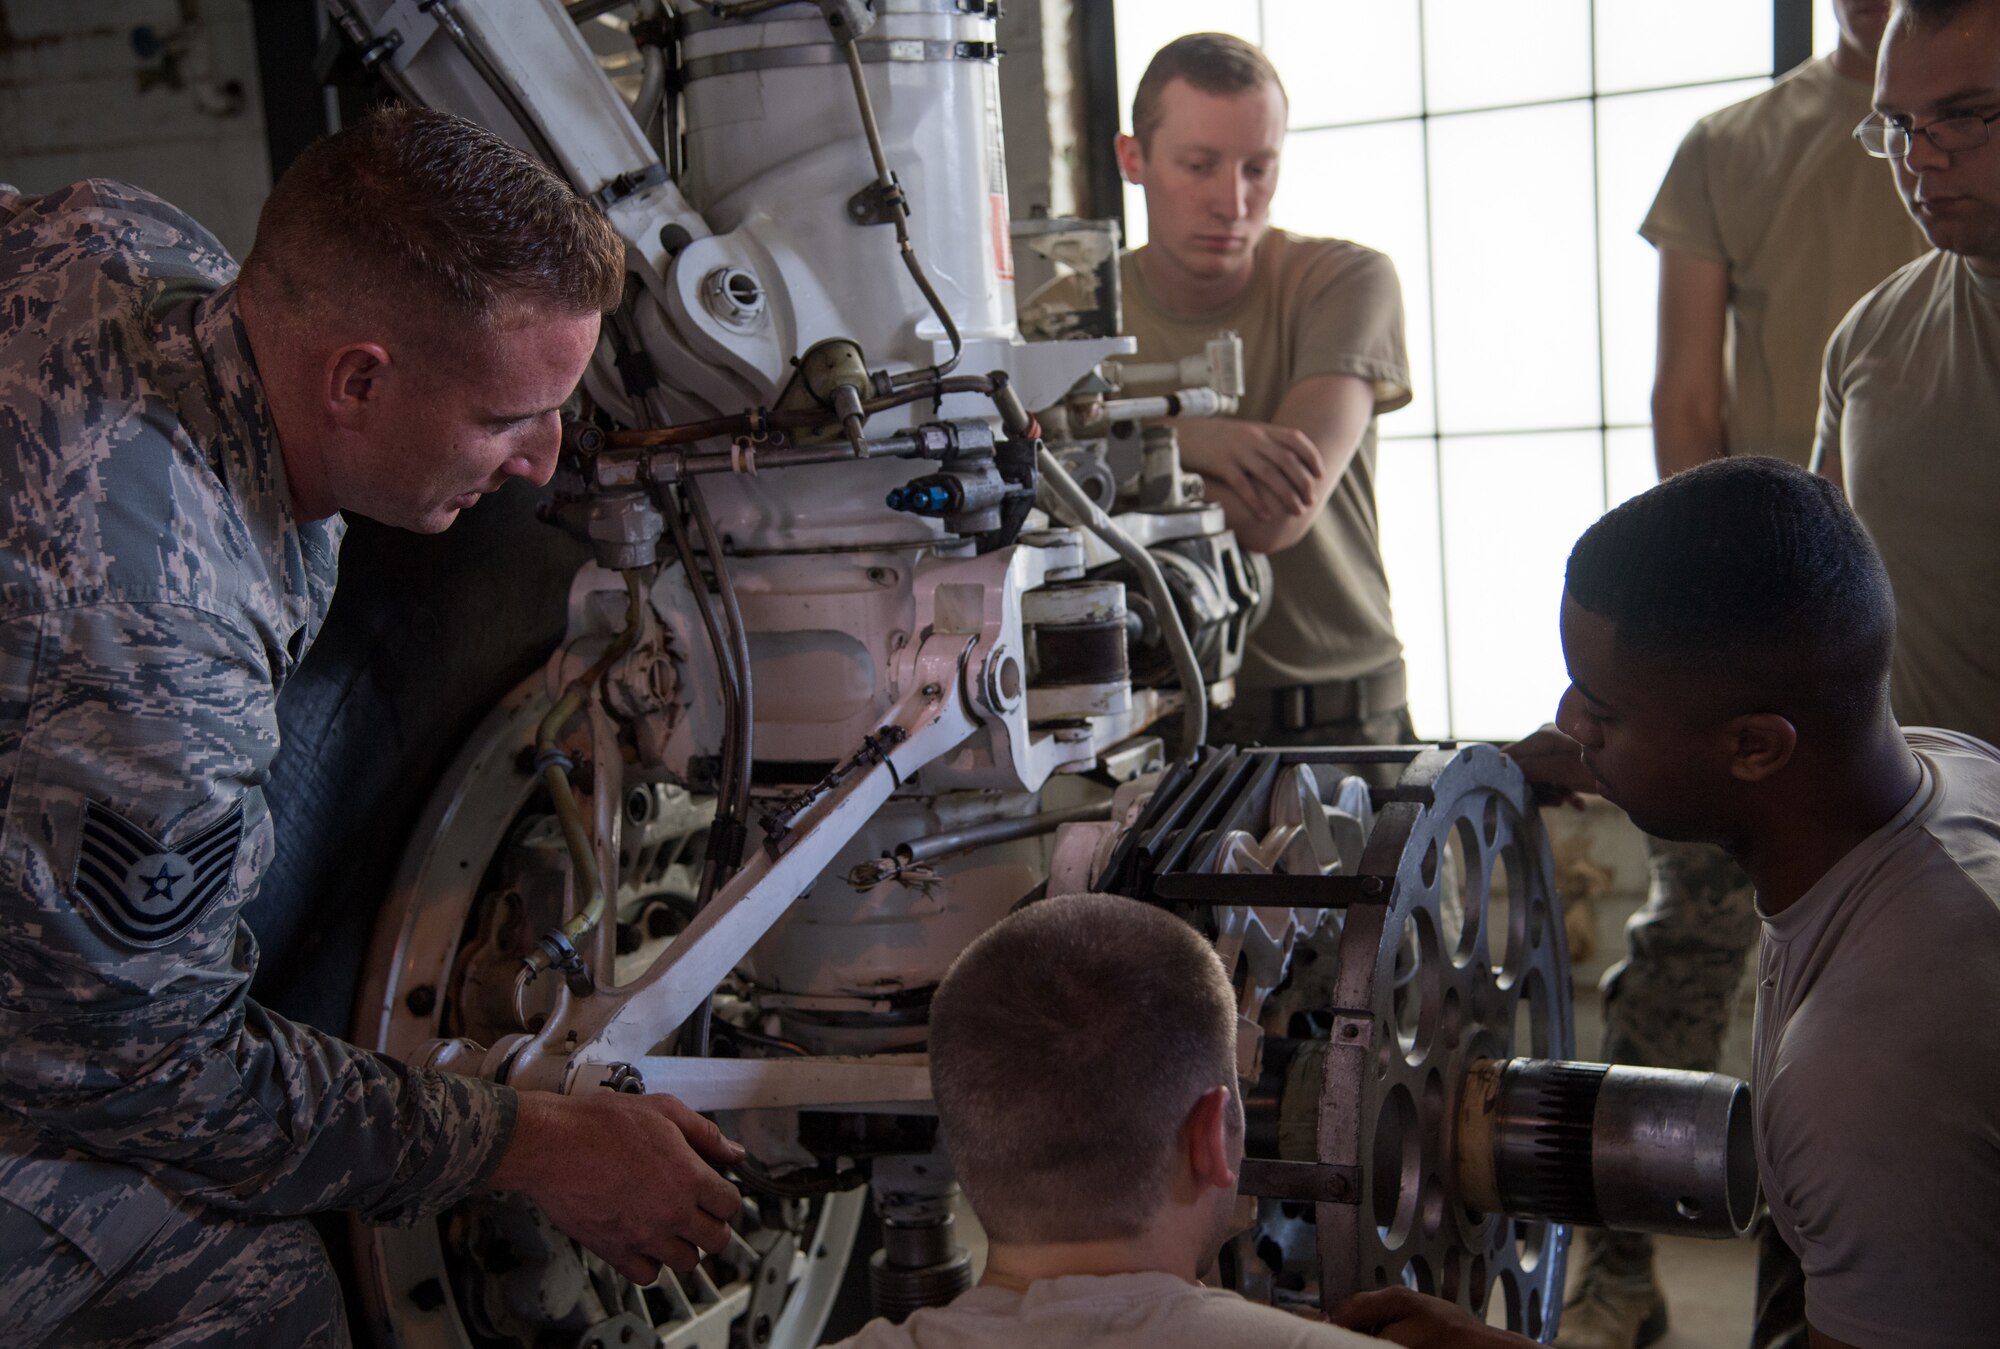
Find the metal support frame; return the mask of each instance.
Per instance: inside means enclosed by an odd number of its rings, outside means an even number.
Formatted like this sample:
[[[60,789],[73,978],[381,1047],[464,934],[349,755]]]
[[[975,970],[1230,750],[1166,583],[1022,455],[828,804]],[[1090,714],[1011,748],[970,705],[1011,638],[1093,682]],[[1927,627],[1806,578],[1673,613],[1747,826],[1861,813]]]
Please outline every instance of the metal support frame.
[[[889,723],[907,732],[905,738],[876,763],[852,775],[808,808],[782,852],[759,848],[645,975],[631,984],[578,1000],[562,994],[555,1014],[537,1037],[514,1055],[507,1080],[523,1088],[574,1090],[607,1062],[629,1062],[650,1053],[665,1032],[683,1023],[713,992],[845,844],[907,777],[966,739],[979,726],[959,688],[971,642],[961,635],[941,634],[926,641],[917,658],[917,682]]]
[[[1314,1003],[1328,1034],[1310,1044],[1308,1074],[1288,1076],[1280,1138],[1311,1138],[1310,1150],[1246,1161],[1241,1189],[1271,1200],[1312,1203],[1322,1306],[1353,1291],[1405,1281],[1479,1311],[1498,1298],[1510,1328],[1537,1338],[1553,1333],[1561,1301],[1569,1229],[1564,1224],[1474,1211],[1460,1201],[1457,1176],[1457,1108],[1473,1063],[1517,1055],[1568,1060],[1574,1053],[1569,965],[1549,846],[1527,782],[1492,745],[1208,751],[1200,760],[1175,766],[1107,860],[1096,886],[1165,903],[1226,929],[1227,914],[1326,909],[1340,916],[1305,939],[1317,945]],[[1396,783],[1374,793],[1375,813],[1356,864],[1335,874],[1222,874],[1230,836],[1257,835],[1275,821],[1291,767],[1307,764],[1343,767],[1404,763]]]

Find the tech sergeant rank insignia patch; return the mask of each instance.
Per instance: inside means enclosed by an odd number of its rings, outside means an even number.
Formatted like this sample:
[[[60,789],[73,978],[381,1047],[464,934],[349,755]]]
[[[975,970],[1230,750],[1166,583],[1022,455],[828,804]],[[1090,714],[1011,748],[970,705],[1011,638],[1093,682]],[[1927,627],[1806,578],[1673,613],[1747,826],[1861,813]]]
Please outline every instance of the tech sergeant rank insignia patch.
[[[152,948],[169,944],[184,934],[231,885],[243,826],[243,808],[240,802],[220,820],[170,847],[112,809],[93,800],[86,803],[73,888],[110,931],[133,947]]]

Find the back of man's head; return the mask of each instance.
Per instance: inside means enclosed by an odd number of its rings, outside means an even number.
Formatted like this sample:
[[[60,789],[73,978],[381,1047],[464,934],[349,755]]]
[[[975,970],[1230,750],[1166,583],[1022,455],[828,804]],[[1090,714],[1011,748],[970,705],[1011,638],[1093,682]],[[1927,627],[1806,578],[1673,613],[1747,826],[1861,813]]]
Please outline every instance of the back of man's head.
[[[1162,92],[1176,78],[1205,93],[1226,97],[1248,93],[1268,85],[1285,93],[1276,69],[1259,47],[1237,36],[1207,32],[1185,35],[1163,46],[1151,59],[1135,91],[1132,113],[1134,137],[1146,148],[1163,117]]]
[[[243,277],[267,299],[267,309],[302,325],[323,326],[357,315],[372,323],[388,317],[441,333],[459,332],[522,312],[569,316],[609,312],[621,298],[624,247],[604,215],[547,166],[484,128],[452,115],[419,107],[393,106],[374,111],[353,125],[306,148],[278,180],[262,210]]]
[[[1680,473],[1609,512],[1581,536],[1569,558],[1565,592],[1576,605],[1612,622],[1619,646],[1664,670],[1688,675],[1745,710],[1777,710],[1846,725],[1879,707],[1885,695],[1895,619],[1891,585],[1872,542],[1834,484],[1778,459],[1744,457],[1723,459]]]
[[[1144,1232],[1167,1198],[1181,1126],[1200,1097],[1219,1086],[1235,1089],[1235,1011],[1229,982],[1214,951],[1189,925],[1156,908],[1114,896],[1080,895],[1039,902],[1006,919],[971,944],[938,988],[931,1010],[930,1065],[944,1135],[971,1205],[993,1241],[1014,1244],[1115,1240]]]

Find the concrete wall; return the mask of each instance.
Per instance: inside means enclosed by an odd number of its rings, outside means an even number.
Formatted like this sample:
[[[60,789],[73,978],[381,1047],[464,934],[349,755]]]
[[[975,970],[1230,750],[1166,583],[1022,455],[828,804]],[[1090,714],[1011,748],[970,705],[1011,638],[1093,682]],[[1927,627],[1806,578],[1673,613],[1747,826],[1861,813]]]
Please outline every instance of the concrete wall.
[[[0,179],[31,193],[47,191],[87,176],[122,178],[158,194],[203,221],[239,258],[252,240],[257,212],[270,185],[249,0],[0,0]]]

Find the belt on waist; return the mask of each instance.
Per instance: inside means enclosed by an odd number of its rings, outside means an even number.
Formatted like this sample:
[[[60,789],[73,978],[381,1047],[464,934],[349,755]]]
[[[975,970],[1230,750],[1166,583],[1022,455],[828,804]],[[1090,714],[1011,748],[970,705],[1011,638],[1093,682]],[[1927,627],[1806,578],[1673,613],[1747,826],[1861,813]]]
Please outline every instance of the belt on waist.
[[[1357,678],[1283,687],[1270,690],[1273,722],[1284,731],[1296,731],[1331,722],[1359,721],[1403,707],[1408,702],[1406,666],[1400,661],[1393,666]]]

